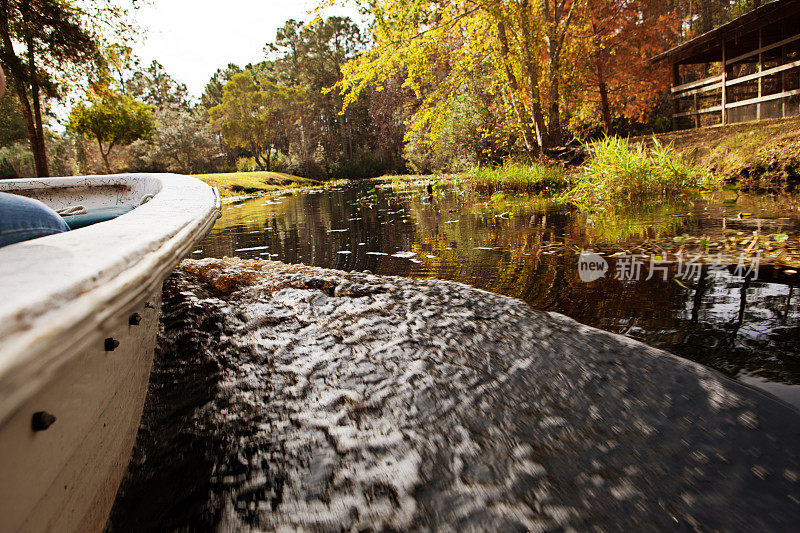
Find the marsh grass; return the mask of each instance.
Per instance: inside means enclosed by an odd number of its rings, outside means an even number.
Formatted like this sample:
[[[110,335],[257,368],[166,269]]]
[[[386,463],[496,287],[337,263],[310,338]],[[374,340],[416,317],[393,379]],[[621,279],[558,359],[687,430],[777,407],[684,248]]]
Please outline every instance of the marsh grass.
[[[531,164],[523,164],[510,162],[498,167],[484,167],[475,169],[470,173],[471,181],[478,192],[513,191],[539,193],[549,191],[558,191],[564,189],[568,186],[565,170],[560,166],[537,163]]]
[[[627,138],[607,137],[591,144],[592,157],[588,160],[577,184],[566,194],[570,199],[581,202],[591,202],[607,200],[636,199],[659,197],[666,197],[699,189],[717,189],[719,184],[712,174],[702,170],[685,161],[671,144],[663,144],[654,138],[652,146],[647,147],[640,144],[631,143]]]

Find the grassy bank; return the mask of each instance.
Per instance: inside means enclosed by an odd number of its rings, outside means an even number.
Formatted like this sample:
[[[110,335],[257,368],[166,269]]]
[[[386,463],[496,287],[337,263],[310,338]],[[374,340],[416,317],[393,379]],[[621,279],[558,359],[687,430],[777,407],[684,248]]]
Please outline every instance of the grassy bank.
[[[578,168],[544,163],[523,164],[509,163],[499,167],[487,167],[474,170],[466,175],[472,187],[480,193],[508,192],[519,193],[534,193],[560,197],[567,201],[584,203],[665,197],[693,190],[718,188],[719,184],[714,175],[685,160],[682,155],[669,144],[663,144],[655,140],[648,146],[613,137],[594,142],[590,147],[592,155],[582,167]]]
[[[503,166],[478,168],[469,173],[469,178],[476,189],[480,192],[512,191],[517,192],[542,193],[555,192],[565,189],[568,185],[567,172],[562,166],[539,163],[529,164],[507,163]]]
[[[609,138],[591,143],[591,156],[580,169],[571,169],[546,163],[528,164],[508,163],[499,167],[477,169],[467,174],[467,178],[478,191],[488,193],[502,191],[552,193],[566,190],[565,199],[590,202],[651,197],[665,197],[697,190],[718,188],[725,183],[734,184],[742,190],[792,191],[800,184],[800,118],[746,123],[721,127],[710,127],[631,139]]]
[[[289,174],[277,172],[257,171],[253,172],[243,172],[208,174],[203,174],[194,176],[210,185],[218,188],[223,198],[242,195],[250,195],[263,193],[291,187],[318,185],[317,181]]]

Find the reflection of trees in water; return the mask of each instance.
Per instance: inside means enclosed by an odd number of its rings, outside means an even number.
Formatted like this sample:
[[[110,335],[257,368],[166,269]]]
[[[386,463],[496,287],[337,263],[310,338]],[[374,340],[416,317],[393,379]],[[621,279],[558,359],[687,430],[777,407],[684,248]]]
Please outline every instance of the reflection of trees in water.
[[[273,201],[258,198],[244,202],[242,207],[227,207],[223,216],[214,229],[200,246],[205,257],[221,257],[225,255],[234,255],[251,258],[267,258],[259,254],[267,252],[278,255],[270,258],[291,263],[298,262],[312,265],[349,270],[380,269],[376,259],[366,254],[368,250],[410,251],[415,241],[413,225],[398,223],[399,215],[386,215],[401,208],[396,198],[380,191],[379,202],[372,206],[357,202],[358,196],[353,189],[327,191],[323,193],[289,196]],[[243,248],[251,248],[267,245],[268,250],[234,251]],[[407,274],[408,272],[383,271],[388,274]],[[336,253],[345,250],[352,251],[350,255]],[[414,263],[406,263],[408,270]],[[362,241],[369,246],[358,246]]]
[[[800,360],[798,356],[797,341],[800,330],[800,296],[794,286],[748,279],[743,280],[726,276],[717,278],[704,277],[703,282],[695,284],[690,305],[677,315],[674,330],[684,332],[672,342],[668,341],[663,344],[665,348],[734,376],[742,374],[752,374],[773,381],[800,385]],[[641,337],[647,342],[653,342],[653,337],[664,336],[662,332],[654,332]]]
[[[667,282],[655,280],[621,281],[613,279],[614,262],[606,278],[587,284],[578,278],[577,251],[594,243],[634,235],[648,236],[720,225],[718,220],[707,219],[710,213],[724,217],[727,208],[705,202],[701,205],[639,206],[618,209],[592,217],[573,210],[541,204],[535,209],[520,204],[493,209],[478,203],[477,199],[451,192],[423,201],[422,194],[397,194],[382,188],[366,193],[372,184],[313,194],[303,194],[281,198],[279,204],[257,199],[245,203],[243,207],[227,209],[222,221],[201,246],[206,256],[238,255],[257,259],[265,250],[236,253],[237,248],[268,246],[273,259],[350,270],[369,270],[380,274],[449,279],[524,300],[536,308],[561,312],[581,322],[615,332],[625,334],[735,376],[745,373],[782,383],[800,384],[800,359],[797,341],[800,331],[799,290],[780,283],[703,276],[699,283],[676,284],[674,267]],[[369,255],[365,252],[415,251],[422,264],[392,257]],[[674,212],[693,213],[695,218],[670,217]],[[336,254],[345,249],[352,254]],[[348,228],[346,232],[328,232]]]

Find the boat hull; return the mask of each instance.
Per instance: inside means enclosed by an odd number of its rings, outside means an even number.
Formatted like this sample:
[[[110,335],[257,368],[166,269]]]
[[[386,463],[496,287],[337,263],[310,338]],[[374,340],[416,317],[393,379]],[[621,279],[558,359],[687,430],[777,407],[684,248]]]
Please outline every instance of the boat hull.
[[[0,429],[0,502],[3,531],[99,531],[103,528],[129,460],[141,415],[153,360],[160,306],[160,291],[156,290],[135,306],[141,319],[137,325],[129,323],[131,315],[120,315],[101,343],[86,349],[66,365]],[[56,416],[56,421],[47,430],[31,431],[32,413],[45,410]],[[106,351],[105,338],[113,339],[120,344],[114,350]]]
[[[0,531],[102,531],[126,468],[137,433],[153,359],[160,308],[161,284],[174,267],[212,227],[220,211],[219,193],[195,179],[173,175],[122,175],[0,182],[0,189],[40,199],[55,208],[79,204],[88,208],[115,205],[140,205],[112,221],[0,248],[0,292],[5,300],[0,309]]]

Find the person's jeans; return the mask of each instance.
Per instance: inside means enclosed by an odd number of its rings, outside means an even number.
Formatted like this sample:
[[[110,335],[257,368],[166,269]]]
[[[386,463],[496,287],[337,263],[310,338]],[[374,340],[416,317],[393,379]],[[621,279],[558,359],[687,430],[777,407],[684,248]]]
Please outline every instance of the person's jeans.
[[[68,227],[61,217],[54,211],[38,200],[12,194],[0,192],[0,247],[36,238],[67,231]]]

